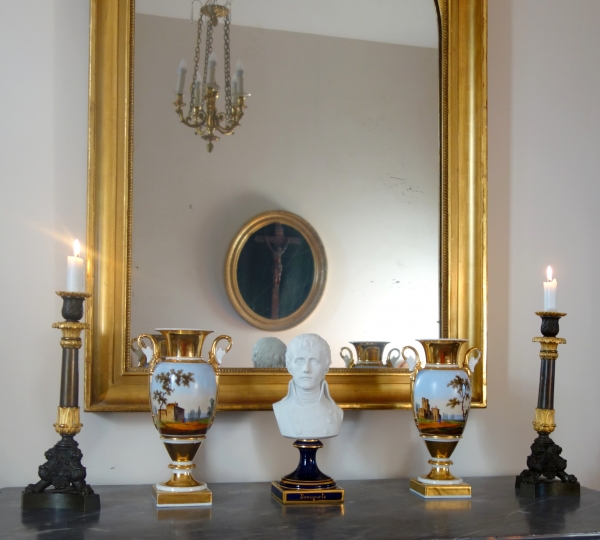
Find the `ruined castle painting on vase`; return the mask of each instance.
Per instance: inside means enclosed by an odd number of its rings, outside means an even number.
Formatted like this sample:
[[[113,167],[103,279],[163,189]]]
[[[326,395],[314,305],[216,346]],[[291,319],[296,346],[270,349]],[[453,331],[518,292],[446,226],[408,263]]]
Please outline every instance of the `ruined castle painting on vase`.
[[[152,408],[152,415],[154,423],[161,435],[196,436],[205,434],[213,423],[217,399],[217,382],[212,366],[207,363],[179,362],[170,362],[166,359],[156,365],[150,384],[150,393]]]
[[[413,403],[416,423],[421,435],[446,436],[458,436],[462,435],[467,421],[471,398],[471,387],[469,379],[464,371],[454,366],[436,366],[436,369],[424,370],[418,373],[415,381]]]

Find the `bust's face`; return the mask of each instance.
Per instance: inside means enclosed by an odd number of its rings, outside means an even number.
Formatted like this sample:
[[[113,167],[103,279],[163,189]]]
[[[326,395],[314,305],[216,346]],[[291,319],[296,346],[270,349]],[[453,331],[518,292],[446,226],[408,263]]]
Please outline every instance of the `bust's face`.
[[[319,387],[324,379],[328,369],[325,360],[320,357],[320,351],[318,347],[314,347],[312,351],[303,348],[299,350],[294,359],[288,365],[288,369],[292,376],[295,385],[305,390],[310,390]]]

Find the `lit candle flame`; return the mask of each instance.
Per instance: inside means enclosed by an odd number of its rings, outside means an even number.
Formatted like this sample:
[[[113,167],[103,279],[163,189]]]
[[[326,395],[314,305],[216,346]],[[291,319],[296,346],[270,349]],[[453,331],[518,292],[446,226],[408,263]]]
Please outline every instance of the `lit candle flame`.
[[[553,274],[551,266],[548,266],[547,269],[547,281],[551,282]]]
[[[80,253],[80,244],[78,240],[76,238],[73,243],[74,256],[79,257]]]

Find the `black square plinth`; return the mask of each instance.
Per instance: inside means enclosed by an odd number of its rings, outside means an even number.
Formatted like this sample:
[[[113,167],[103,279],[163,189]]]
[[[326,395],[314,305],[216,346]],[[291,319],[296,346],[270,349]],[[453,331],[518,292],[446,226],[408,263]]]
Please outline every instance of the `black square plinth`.
[[[516,476],[515,491],[517,495],[531,498],[561,496],[569,496],[580,497],[580,486],[579,482],[563,482],[559,480],[549,480],[541,481],[535,484],[520,482],[520,477]]]
[[[49,490],[41,493],[30,493],[23,490],[21,500],[21,509],[39,509],[43,508],[71,510],[83,512],[92,512],[100,510],[100,497],[97,493],[92,494],[80,495],[76,493],[66,492],[61,492]]]

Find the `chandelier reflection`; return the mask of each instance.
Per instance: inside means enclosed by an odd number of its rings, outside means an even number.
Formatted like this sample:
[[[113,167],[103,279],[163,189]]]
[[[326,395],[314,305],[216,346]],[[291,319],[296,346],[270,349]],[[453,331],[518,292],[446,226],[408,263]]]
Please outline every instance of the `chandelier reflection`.
[[[233,78],[230,71],[230,36],[231,2],[229,1],[222,5],[217,4],[215,0],[208,0],[201,6],[197,29],[197,41],[195,50],[193,78],[190,87],[190,105],[186,116],[183,110],[185,106],[183,92],[187,70],[186,61],[182,60],[179,67],[175,105],[177,113],[182,123],[194,129],[196,134],[206,141],[208,152],[212,152],[214,142],[219,140],[217,133],[224,135],[232,134],[244,115],[245,99],[251,95],[244,93],[244,69],[242,63],[238,60]],[[223,20],[224,46],[224,78],[225,112],[217,112],[217,102],[220,88],[216,81],[217,56],[213,48],[213,29],[218,26],[219,19]],[[201,46],[203,26],[206,30],[204,53],[203,71],[200,75]]]

